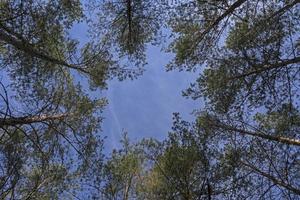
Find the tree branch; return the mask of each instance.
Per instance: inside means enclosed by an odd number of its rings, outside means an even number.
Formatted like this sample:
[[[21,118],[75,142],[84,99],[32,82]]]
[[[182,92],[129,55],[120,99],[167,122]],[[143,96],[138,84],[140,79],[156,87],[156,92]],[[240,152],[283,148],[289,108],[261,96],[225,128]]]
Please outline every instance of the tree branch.
[[[296,58],[280,61],[282,62],[279,62],[271,64],[263,64],[256,66],[252,66],[258,69],[242,74],[229,78],[229,80],[239,79],[244,78],[251,75],[256,74],[257,74],[270,70],[279,68],[284,67],[288,65],[293,64],[300,62],[300,57],[294,57]]]

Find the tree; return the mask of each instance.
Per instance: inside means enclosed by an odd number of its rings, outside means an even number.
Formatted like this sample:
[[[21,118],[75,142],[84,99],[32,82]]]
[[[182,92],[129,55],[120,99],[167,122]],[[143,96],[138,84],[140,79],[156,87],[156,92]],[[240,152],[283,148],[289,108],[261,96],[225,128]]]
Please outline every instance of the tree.
[[[91,20],[91,25],[94,33],[92,33],[94,41],[102,46],[107,46],[112,49],[112,52],[116,52],[116,57],[124,63],[128,63],[126,67],[127,72],[128,71],[136,72],[133,74],[139,74],[143,71],[143,67],[146,63],[145,51],[147,43],[157,43],[161,40],[160,36],[161,36],[160,30],[164,22],[163,18],[166,13],[164,9],[166,5],[163,2],[155,0],[144,0],[140,1],[136,0],[132,0],[116,1],[110,0],[98,3],[90,4],[90,9],[95,11],[97,17]]]
[[[103,166],[102,177],[101,181],[95,183],[95,186],[98,187],[98,191],[100,194],[101,199],[107,199],[111,200],[118,199],[128,200],[131,199],[135,199],[138,197],[140,185],[143,174],[143,165],[145,160],[141,149],[138,144],[131,144],[128,137],[125,132],[121,141],[122,146],[120,150],[114,150]]]
[[[195,27],[185,33],[179,34],[183,37],[188,37],[191,42],[200,46],[192,49],[184,39],[179,38],[174,41],[175,45],[173,49],[176,53],[175,66],[179,67],[190,62],[189,69],[205,62],[205,68],[196,83],[191,86],[184,94],[195,99],[202,97],[207,98],[212,110],[220,113],[247,112],[247,108],[256,108],[275,109],[280,108],[282,104],[290,103],[292,106],[297,100],[297,88],[292,86],[298,84],[296,76],[298,72],[299,54],[297,49],[297,45],[299,26],[297,19],[299,14],[298,1],[293,1],[275,5],[271,2],[256,2],[236,1],[221,15],[217,16],[213,23],[205,23],[205,17],[203,23],[195,21],[192,26],[189,22],[184,23],[185,16],[177,22]],[[213,37],[205,33],[199,43],[194,42],[198,40],[188,36],[189,34],[198,35],[193,31],[197,31],[199,26],[204,26],[204,30],[217,31],[220,23],[224,20],[224,16],[228,18],[221,38],[226,42],[219,42],[214,45],[206,45],[206,42],[212,42],[207,37]],[[186,53],[179,63],[180,52]],[[197,55],[187,53],[192,50]],[[198,18],[204,17],[204,14],[200,14]],[[202,50],[201,45],[205,46]],[[213,8],[217,9],[217,5]]]
[[[203,98],[207,104],[204,115],[201,111],[199,116],[203,121],[202,125],[211,134],[219,134],[223,136],[224,143],[228,143],[230,151],[238,153],[239,172],[247,173],[253,173],[252,179],[257,180],[257,184],[252,182],[253,189],[261,196],[252,196],[252,198],[298,198],[299,193],[298,177],[295,170],[299,167],[298,162],[299,138],[296,130],[298,130],[296,120],[299,110],[298,102],[299,98],[298,80],[299,62],[298,34],[299,30],[299,1],[281,1],[277,3],[270,1],[238,1],[203,2],[199,1],[191,6],[178,8],[185,14],[178,14],[176,19],[170,23],[179,36],[175,38],[171,46],[171,50],[176,53],[176,57],[168,67],[171,69],[175,68],[193,70],[200,66],[205,67],[196,82],[183,93],[187,96],[196,99]]]
[[[0,54],[1,70],[7,78],[1,81],[0,146],[1,171],[0,176],[0,197],[4,199],[56,199],[75,195],[80,179],[96,161],[101,162],[102,156],[101,150],[103,141],[99,134],[102,119],[100,114],[106,104],[106,100],[101,98],[97,99],[92,99],[84,92],[81,83],[77,83],[76,77],[80,74],[86,75],[92,86],[99,88],[105,88],[106,80],[118,71],[107,51],[97,52],[91,52],[87,45],[78,51],[78,41],[71,39],[68,33],[73,24],[82,20],[84,14],[82,10],[80,1],[75,0],[69,1],[16,1],[0,1],[0,43],[1,49]]]
[[[0,199],[58,199],[65,198],[144,199],[298,199],[300,194],[299,175],[299,87],[299,1],[253,1],[241,0],[219,1],[193,1],[172,7],[155,0],[134,0],[93,2],[87,1],[85,6],[78,0],[28,1],[13,0],[0,2],[0,69],[5,78],[0,83]],[[205,111],[198,112],[195,123],[186,122],[175,113],[173,128],[167,139],[161,142],[151,139],[132,144],[125,135],[120,151],[115,150],[108,159],[102,153],[103,139],[100,134],[103,109],[107,102],[104,98],[92,98],[89,94],[89,89],[100,90],[107,88],[107,79],[117,77],[121,80],[135,77],[141,73],[146,62],[145,55],[147,44],[161,41],[161,32],[170,30],[173,40],[168,49],[176,55],[167,68],[192,71],[200,66],[204,68],[196,82],[183,94],[194,99],[204,98],[206,104]],[[81,46],[77,40],[71,39],[70,30],[73,25],[83,21],[89,25],[90,41]],[[94,9],[94,14],[89,18],[83,8]],[[84,76],[90,87],[79,80],[79,76]]]
[[[229,146],[222,144],[222,139],[217,135],[206,134],[200,122],[190,123],[181,119],[178,113],[174,115],[172,132],[169,133],[169,137],[162,142],[149,142],[145,149],[147,158],[152,162],[144,180],[145,189],[144,199],[183,199],[187,200],[194,199],[211,199],[244,198],[246,194],[250,192],[249,180],[243,177],[246,175],[242,172],[238,172],[239,164],[235,162],[236,157],[232,155]]]
[[[230,154],[234,154],[235,158],[235,164],[240,167],[235,168],[239,173],[248,174],[244,179],[248,179],[252,180],[251,185],[252,185],[251,198],[271,198],[275,199],[279,198],[297,199],[299,194],[298,176],[296,171],[299,167],[299,152],[299,143],[293,138],[298,138],[299,120],[299,115],[297,110],[289,111],[289,106],[285,106],[279,110],[266,114],[258,113],[251,122],[251,124],[240,121],[239,123],[230,121],[221,121],[209,114],[203,114],[200,118],[202,126],[207,134],[220,136],[223,142],[227,144]]]

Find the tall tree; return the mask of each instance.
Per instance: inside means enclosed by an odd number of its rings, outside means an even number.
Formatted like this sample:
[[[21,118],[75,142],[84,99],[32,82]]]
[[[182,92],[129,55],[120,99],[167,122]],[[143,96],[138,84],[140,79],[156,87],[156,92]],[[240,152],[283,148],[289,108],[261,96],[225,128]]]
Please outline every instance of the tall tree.
[[[201,122],[190,123],[181,119],[179,115],[175,113],[172,132],[169,133],[169,137],[162,142],[148,142],[146,149],[146,156],[152,163],[150,168],[144,179],[145,185],[144,195],[143,199],[183,199],[187,200],[196,199],[218,199],[243,198],[250,193],[250,183],[248,179],[244,177],[246,173],[236,171],[239,167],[235,156],[230,151],[230,146],[224,145],[222,138],[217,135],[210,134],[203,129]]]
[[[97,161],[101,162],[102,137],[99,136],[102,109],[106,104],[106,99],[92,99],[84,91],[77,78],[80,73],[87,77],[93,87],[105,88],[107,79],[114,75],[118,71],[114,62],[106,50],[95,52],[90,49],[88,44],[79,51],[78,47],[78,41],[71,39],[69,32],[73,24],[82,20],[84,15],[80,1],[75,0],[67,1],[63,0],[51,1],[25,1],[14,0],[0,2],[0,42],[1,48],[0,55],[1,71],[5,78],[1,80],[0,143],[0,158],[1,162],[0,183],[0,199],[56,199],[75,195],[80,179],[90,168]]]
[[[183,94],[194,99],[204,98],[206,105],[205,109],[208,114],[200,114],[200,118],[204,120],[203,126],[213,134],[217,133],[223,135],[224,142],[229,144],[230,149],[239,154],[239,171],[253,173],[253,180],[257,179],[257,184],[253,183],[254,190],[260,189],[265,192],[258,192],[261,196],[255,196],[251,198],[286,198],[290,199],[297,198],[299,189],[296,170],[298,166],[299,137],[296,117],[299,110],[299,89],[296,85],[299,85],[299,1],[249,1],[238,0],[234,1],[199,1],[189,6],[181,6],[175,13],[176,18],[169,23],[178,35],[169,48],[177,55],[167,69],[179,69],[196,70],[200,65],[204,68],[196,82]]]
[[[122,147],[118,150],[114,149],[110,156],[109,156],[104,164],[103,169],[101,172],[101,177],[98,181],[93,184],[96,189],[95,198],[98,198],[112,200],[122,199],[124,200],[137,199],[139,195],[140,185],[143,178],[145,157],[144,157],[143,150],[139,144],[130,143],[129,138],[125,132],[121,141]]]
[[[165,10],[166,4],[158,0],[132,0],[116,1],[111,0],[98,3],[90,4],[90,6],[95,12],[97,17],[91,20],[91,25],[93,30],[92,34],[95,42],[104,46],[109,46],[116,55],[126,66],[126,70],[136,72],[135,74],[140,74],[143,70],[142,66],[146,64],[146,58],[145,53],[147,44],[151,43],[156,44],[162,40],[161,28],[164,22],[163,18],[166,13]]]

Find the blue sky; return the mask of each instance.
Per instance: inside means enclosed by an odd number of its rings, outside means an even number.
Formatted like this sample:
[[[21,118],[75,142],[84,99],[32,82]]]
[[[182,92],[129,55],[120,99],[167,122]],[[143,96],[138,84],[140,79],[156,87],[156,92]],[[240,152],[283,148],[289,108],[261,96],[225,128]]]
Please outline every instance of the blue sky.
[[[108,136],[105,142],[106,151],[119,147],[121,137],[123,132],[127,132],[129,137],[134,141],[147,137],[152,137],[160,140],[165,138],[172,125],[172,113],[179,112],[184,119],[190,121],[193,119],[192,110],[201,108],[202,103],[198,100],[196,101],[182,97],[182,90],[186,89],[190,83],[194,82],[198,74],[193,72],[178,72],[176,71],[166,72],[165,65],[172,59],[173,54],[163,52],[160,47],[149,45],[146,52],[147,63],[144,74],[135,80],[126,80],[121,82],[116,79],[109,81],[107,90],[92,94],[92,96],[103,96],[107,98],[109,103],[104,112],[104,120],[102,126],[104,136]],[[71,31],[72,37],[78,39],[83,45],[87,40],[86,34],[87,32],[87,26],[84,24],[76,24]],[[85,79],[79,79],[82,81]]]
[[[187,120],[193,120],[191,113],[193,110],[201,107],[201,102],[185,98],[181,96],[181,92],[186,88],[195,80],[197,74],[193,73],[172,71],[167,73],[164,66],[172,59],[172,54],[167,54],[161,51],[159,47],[150,46],[146,52],[148,64],[145,67],[146,71],[138,79],[131,81],[129,80],[121,82],[114,80],[109,82],[108,86],[108,90],[104,92],[104,96],[108,97],[109,103],[104,113],[103,134],[107,136],[106,147],[111,148],[117,148],[122,132],[126,131],[131,139],[136,140],[146,137],[152,137],[157,139],[161,139],[165,138],[172,125],[172,113],[177,112],[181,113],[182,117]]]

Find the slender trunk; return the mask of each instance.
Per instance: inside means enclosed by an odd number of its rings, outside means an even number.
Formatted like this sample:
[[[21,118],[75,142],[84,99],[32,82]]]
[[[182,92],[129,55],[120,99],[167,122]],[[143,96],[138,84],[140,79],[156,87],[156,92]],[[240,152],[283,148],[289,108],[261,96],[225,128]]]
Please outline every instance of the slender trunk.
[[[286,144],[291,145],[300,146],[300,140],[292,138],[290,138],[286,137],[269,135],[261,133],[253,132],[247,130],[241,129],[226,125],[218,123],[211,124],[218,128],[220,128],[226,130],[236,132],[245,135],[254,136],[252,137],[257,137],[269,140]]]
[[[59,120],[63,119],[69,115],[66,113],[62,113],[64,114],[48,115],[28,116],[22,117],[14,117],[4,118],[0,118],[0,127],[3,126],[11,126],[29,124],[38,123],[48,121]]]
[[[6,31],[6,27],[4,27],[0,23],[0,41],[3,41],[13,46],[17,49],[33,57],[38,58],[42,60],[50,62],[54,64],[65,66],[65,67],[77,70],[86,74],[88,73],[85,69],[81,68],[78,66],[69,64],[66,62],[53,57],[41,52],[40,50],[35,49],[35,47],[30,43],[25,41],[25,39],[21,39],[13,34],[10,32]]]
[[[205,35],[209,33],[215,26],[218,26],[221,21],[225,18],[229,16],[234,12],[236,8],[240,7],[241,5],[247,1],[248,0],[238,0],[232,4],[225,12],[221,15],[207,28],[200,34],[198,39],[196,43],[195,42],[196,46],[201,42]]]
[[[244,78],[246,77],[254,74],[258,74],[266,71],[279,68],[284,67],[291,64],[299,63],[300,61],[300,57],[295,57],[295,58],[272,64],[264,64],[256,66],[253,66],[253,68],[257,68],[257,70],[255,70],[230,78],[228,79],[231,80]]]
[[[279,180],[275,177],[267,173],[262,171],[256,167],[248,163],[241,161],[242,164],[247,167],[254,171],[258,174],[263,176],[264,177],[265,177],[270,180],[275,184],[281,186],[286,189],[293,192],[294,193],[300,195],[300,188],[297,188],[287,183],[286,183],[281,180]]]
[[[267,21],[278,15],[280,16],[281,15],[285,13],[285,11],[286,11],[294,6],[299,3],[300,3],[300,1],[298,0],[296,0],[294,1],[289,4],[288,4],[277,11],[269,17],[268,16]]]
[[[213,199],[211,198],[212,194],[212,190],[208,179],[207,180],[207,190],[208,200],[209,200]]]
[[[131,49],[132,41],[132,5],[131,0],[127,0],[127,10],[128,26],[128,36],[129,46]]]
[[[129,191],[130,189],[133,176],[130,176],[129,180],[128,181],[125,186],[125,188],[123,200],[128,200],[129,198]]]

